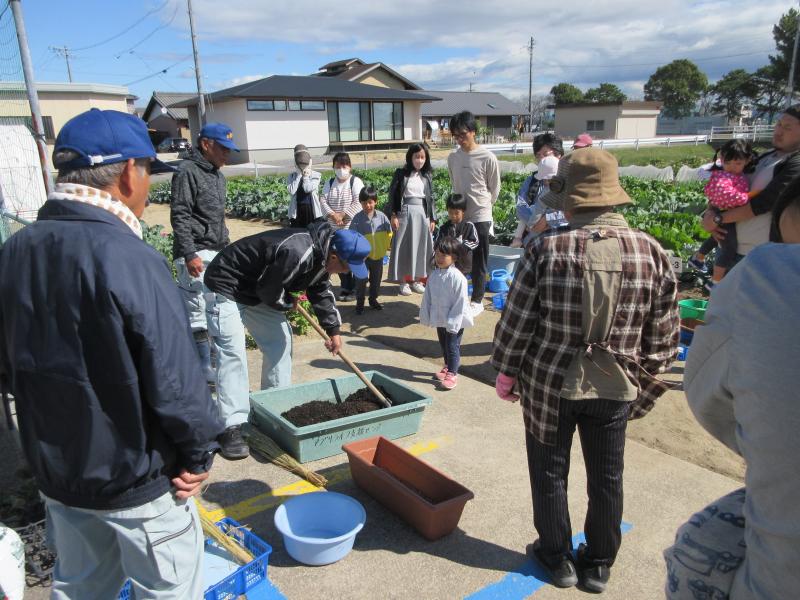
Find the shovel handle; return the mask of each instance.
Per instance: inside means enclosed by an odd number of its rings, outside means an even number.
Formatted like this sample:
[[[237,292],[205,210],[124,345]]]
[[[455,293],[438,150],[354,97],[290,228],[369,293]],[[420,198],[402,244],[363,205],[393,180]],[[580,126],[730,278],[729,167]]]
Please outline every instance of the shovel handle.
[[[385,408],[391,408],[391,404],[376,387],[352,361],[351,361],[340,348],[338,355],[361,380]],[[296,309],[311,325],[325,341],[331,341],[328,335],[315,319],[298,303]]]

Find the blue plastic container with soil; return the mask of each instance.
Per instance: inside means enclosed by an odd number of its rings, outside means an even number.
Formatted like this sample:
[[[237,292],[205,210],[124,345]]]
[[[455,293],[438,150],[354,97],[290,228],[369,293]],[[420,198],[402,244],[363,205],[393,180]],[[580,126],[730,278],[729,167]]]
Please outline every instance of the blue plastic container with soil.
[[[245,594],[259,584],[266,586],[270,585],[267,579],[268,558],[272,551],[271,546],[233,519],[224,518],[215,524],[221,531],[231,536],[254,557],[252,561],[236,568],[231,556],[210,539],[205,538],[204,559],[205,578],[211,577],[216,583],[209,583],[203,595],[203,600],[234,600]],[[123,587],[119,595],[119,600],[129,600],[132,596],[131,584],[129,580]]]
[[[356,415],[301,427],[297,427],[282,417],[282,413],[294,407],[316,400],[339,403],[358,390],[366,387],[356,375],[349,375],[318,381],[259,391],[251,393],[251,419],[254,425],[275,441],[292,456],[302,463],[320,459],[342,453],[341,444],[379,435],[394,439],[413,434],[418,431],[425,407],[432,403],[430,397],[377,371],[365,371],[365,375],[375,386],[383,388],[390,398],[393,406]]]

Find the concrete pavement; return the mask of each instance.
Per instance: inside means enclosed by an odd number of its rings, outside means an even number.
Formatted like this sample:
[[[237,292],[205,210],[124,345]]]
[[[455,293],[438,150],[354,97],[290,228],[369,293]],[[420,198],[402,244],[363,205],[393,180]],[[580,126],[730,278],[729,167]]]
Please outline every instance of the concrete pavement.
[[[201,501],[218,518],[226,514],[246,525],[274,548],[269,561],[269,578],[285,598],[443,599],[458,598],[582,598],[585,594],[577,589],[559,590],[532,578],[533,564],[524,556],[525,545],[535,539],[520,407],[497,400],[493,388],[465,370],[455,391],[440,391],[431,376],[440,366],[438,357],[426,360],[380,342],[400,337],[416,348],[416,353],[436,357],[436,350],[422,351],[433,343],[432,331],[409,322],[391,336],[368,330],[381,318],[391,316],[397,324],[400,313],[389,308],[393,302],[413,304],[417,297],[395,297],[388,285],[384,312],[366,311],[370,321],[356,322],[347,304],[341,310],[353,329],[371,337],[345,334],[347,354],[364,370],[376,369],[433,397],[433,402],[425,411],[419,433],[396,441],[476,493],[473,501],[467,503],[457,531],[439,541],[429,543],[353,484],[344,454],[307,464],[330,479],[329,489],[356,497],[367,509],[367,524],[357,538],[353,552],[337,564],[314,568],[299,565],[287,553],[273,523],[275,509],[287,496],[314,490],[295,476],[253,457],[232,463],[218,457]],[[663,597],[665,570],[661,553],[672,541],[677,527],[708,502],[740,486],[740,482],[629,440],[626,451],[624,522],[629,524],[605,597],[631,600]],[[296,338],[294,350],[294,383],[340,376],[349,372],[342,361],[326,352],[320,340],[309,335]],[[569,489],[574,534],[580,534],[586,509],[586,482],[579,442],[576,435]],[[479,338],[465,338],[466,362],[473,361],[473,372],[478,372],[485,357]],[[260,353],[249,352],[252,388],[256,387],[260,373]],[[498,317],[489,311],[477,319],[486,329]],[[47,591],[36,587],[25,596],[34,600],[47,598]]]
[[[403,381],[432,397],[434,403],[425,410],[419,434],[396,441],[473,491],[476,499],[468,503],[456,532],[436,542],[428,542],[356,487],[350,478],[345,454],[308,464],[334,482],[328,489],[354,496],[366,506],[368,523],[358,535],[353,552],[340,562],[324,567],[305,567],[289,557],[272,522],[276,505],[287,495],[312,489],[296,483],[298,478],[253,458],[235,463],[218,460],[202,501],[209,509],[219,509],[246,524],[274,547],[268,574],[278,590],[288,598],[463,598],[481,591],[486,598],[580,598],[584,593],[578,590],[558,590],[548,585],[536,589],[536,581],[517,572],[532,568],[524,554],[525,544],[535,540],[520,407],[499,401],[490,386],[463,376],[454,391],[439,391],[431,378],[436,364],[399,353],[377,342],[347,335],[347,354],[364,370],[374,369]],[[626,455],[624,520],[632,526],[626,535],[605,597],[630,600],[662,597],[665,574],[661,551],[672,542],[676,528],[703,505],[741,485],[736,481],[629,440]],[[326,352],[320,340],[305,338],[295,344],[294,382],[305,382],[347,374],[346,365]],[[580,533],[586,510],[585,477],[579,443],[576,436],[569,492],[574,533]],[[258,373],[259,355],[251,353],[251,374]]]

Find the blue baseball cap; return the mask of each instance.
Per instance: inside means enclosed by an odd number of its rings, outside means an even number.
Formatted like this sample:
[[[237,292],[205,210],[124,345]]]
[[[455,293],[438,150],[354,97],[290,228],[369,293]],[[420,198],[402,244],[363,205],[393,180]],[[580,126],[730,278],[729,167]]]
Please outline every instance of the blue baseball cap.
[[[335,232],[332,242],[333,250],[339,258],[345,261],[349,265],[351,273],[357,278],[362,279],[368,278],[368,270],[364,262],[371,250],[369,241],[362,235],[354,231],[347,229],[340,229]]]
[[[134,115],[118,111],[93,108],[72,118],[61,128],[55,142],[54,153],[64,150],[71,150],[78,154],[77,159],[53,165],[60,170],[69,170],[124,162],[130,159],[151,158],[151,173],[174,172],[176,169],[156,159],[156,152],[150,139],[145,121]]]
[[[208,123],[200,130],[199,138],[205,138],[213,140],[225,147],[238,152],[240,151],[233,141],[233,133],[231,128],[222,123]]]

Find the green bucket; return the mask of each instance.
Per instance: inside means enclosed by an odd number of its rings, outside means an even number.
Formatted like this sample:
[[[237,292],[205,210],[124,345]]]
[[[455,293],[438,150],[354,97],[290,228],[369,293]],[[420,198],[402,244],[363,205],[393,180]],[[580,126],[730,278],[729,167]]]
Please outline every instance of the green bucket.
[[[685,299],[678,302],[681,319],[696,319],[702,321],[704,320],[708,302],[709,301],[697,299]]]

